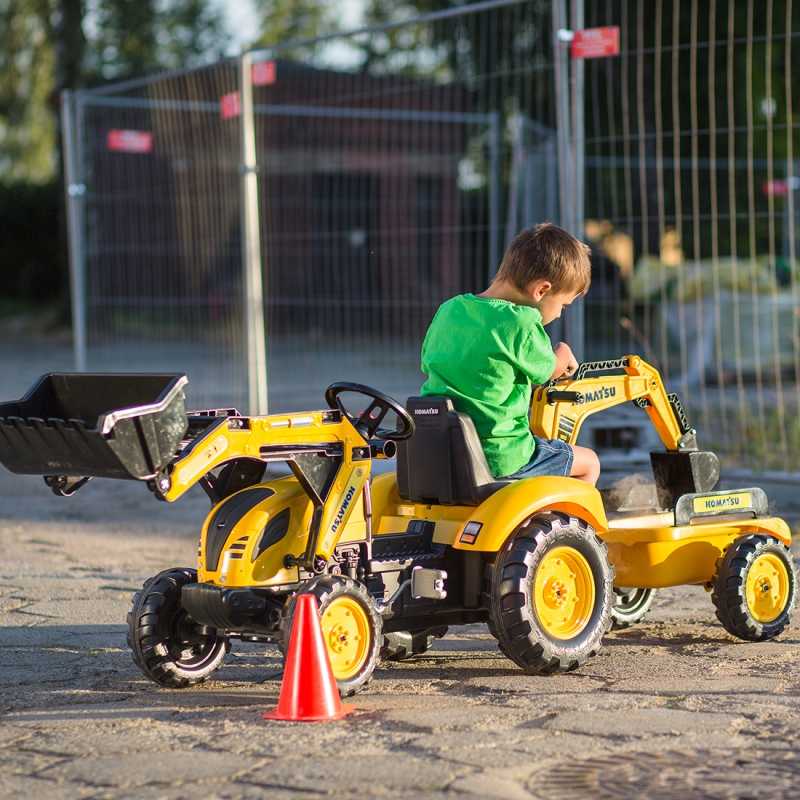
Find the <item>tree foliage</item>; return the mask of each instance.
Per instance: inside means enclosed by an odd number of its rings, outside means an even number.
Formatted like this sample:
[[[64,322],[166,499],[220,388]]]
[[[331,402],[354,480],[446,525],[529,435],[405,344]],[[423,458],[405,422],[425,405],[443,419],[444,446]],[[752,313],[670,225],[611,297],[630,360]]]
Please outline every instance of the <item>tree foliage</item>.
[[[158,70],[188,67],[219,59],[228,45],[221,8],[205,0],[27,0],[0,0],[0,184],[15,181],[47,182],[58,173],[58,115],[60,91],[140,75]]]

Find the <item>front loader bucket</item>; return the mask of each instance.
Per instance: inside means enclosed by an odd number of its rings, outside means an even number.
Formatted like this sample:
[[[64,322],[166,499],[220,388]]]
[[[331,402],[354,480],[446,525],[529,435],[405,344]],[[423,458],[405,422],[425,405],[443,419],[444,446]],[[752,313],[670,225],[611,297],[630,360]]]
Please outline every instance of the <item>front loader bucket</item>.
[[[12,472],[24,474],[141,479],[151,479],[171,461],[187,430],[184,387],[188,381],[186,375],[164,374],[83,374],[51,373],[43,376],[20,401],[0,403],[0,462]]]

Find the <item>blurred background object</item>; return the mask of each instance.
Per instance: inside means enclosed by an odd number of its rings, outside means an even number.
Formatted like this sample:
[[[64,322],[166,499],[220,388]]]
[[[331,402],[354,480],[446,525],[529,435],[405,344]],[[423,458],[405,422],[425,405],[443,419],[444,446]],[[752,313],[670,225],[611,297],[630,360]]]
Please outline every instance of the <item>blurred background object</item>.
[[[718,450],[726,466],[796,474],[800,449],[800,352],[798,214],[800,184],[799,57],[791,51],[800,30],[800,4],[796,0],[600,1],[489,0],[484,2],[353,0],[335,7],[321,0],[237,4],[235,19],[221,3],[192,0],[0,3],[0,204],[7,290],[0,305],[3,395],[20,394],[40,372],[80,364],[90,370],[187,370],[196,406],[237,405],[245,411],[319,406],[323,386],[336,379],[359,380],[401,397],[417,390],[420,339],[439,302],[454,293],[484,289],[508,240],[521,228],[548,218],[570,227],[592,246],[593,286],[580,311],[567,316],[566,330],[586,360],[638,352],[660,369],[671,389],[680,393],[705,447]],[[585,431],[619,458],[646,453],[636,420],[622,417]],[[601,29],[619,42],[605,57],[582,58],[569,32]],[[68,280],[66,222],[70,219],[73,283]],[[76,345],[69,342],[69,307],[77,308]],[[67,118],[58,122],[59,92],[65,88]]]

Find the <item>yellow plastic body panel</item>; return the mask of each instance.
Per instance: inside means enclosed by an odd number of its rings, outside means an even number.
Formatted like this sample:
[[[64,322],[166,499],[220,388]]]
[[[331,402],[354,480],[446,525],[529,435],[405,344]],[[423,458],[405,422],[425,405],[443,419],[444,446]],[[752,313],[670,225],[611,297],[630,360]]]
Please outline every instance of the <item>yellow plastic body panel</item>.
[[[474,506],[427,505],[401,499],[398,492],[395,473],[385,473],[375,477],[372,482],[372,491],[373,537],[405,531],[411,519],[426,520],[435,522],[434,541],[439,544],[452,545],[469,514],[474,511]]]
[[[607,520],[600,493],[593,486],[573,478],[550,476],[540,476],[516,481],[493,494],[478,507],[473,508],[465,521],[478,522],[482,526],[474,544],[461,543],[457,537],[453,544],[455,549],[469,551],[498,552],[510,534],[526,519],[537,512],[549,510],[559,511],[581,518],[600,533],[607,528]]]
[[[579,517],[594,527],[599,532],[608,527],[600,493],[587,483],[571,478],[548,476],[518,480],[495,493],[479,506],[426,505],[402,500],[397,491],[396,476],[392,473],[379,476],[373,481],[373,519],[375,535],[406,530],[410,518],[435,521],[434,542],[451,545],[457,550],[487,552],[497,552],[516,527],[532,514],[546,510],[557,510]],[[474,544],[460,543],[459,537],[466,523],[472,521],[481,523],[481,530]]]
[[[722,519],[718,521],[677,527],[671,525],[672,513],[655,517],[612,520],[610,529],[599,534],[608,546],[609,559],[616,569],[615,585],[623,587],[659,588],[689,584],[703,584],[712,580],[716,570],[716,563],[726,548],[739,538],[753,532],[774,536],[787,546],[791,545],[791,533],[786,523],[778,518],[760,518]]]
[[[207,570],[204,557],[208,527],[220,503],[213,507],[202,528],[198,560],[198,581],[234,587],[279,585],[296,582],[298,578],[298,567],[286,569],[283,565],[283,558],[289,552],[303,552],[313,507],[297,481],[292,476],[282,479],[258,485],[258,488],[271,488],[275,493],[256,505],[240,519],[232,529],[222,550],[216,570]],[[288,507],[290,510],[290,528],[282,539],[259,556],[254,563],[252,556],[262,532],[270,519]],[[241,554],[241,558],[232,559],[229,554],[234,543],[245,544],[245,549],[235,551]]]
[[[313,512],[313,505],[295,478],[291,476],[249,488],[271,488],[275,493],[258,504],[240,519],[232,529],[224,546],[216,570],[206,570],[204,554],[208,527],[219,505],[213,507],[202,528],[198,559],[198,581],[233,587],[269,586],[296,583],[299,579],[298,567],[284,568],[285,555],[302,553],[305,549]],[[271,518],[288,508],[290,512],[290,527],[286,535],[253,560],[252,555],[259,542],[260,535]],[[337,544],[364,540],[366,536],[366,524],[363,512],[362,493],[359,489],[351,504],[352,512],[343,527]],[[228,552],[241,553],[242,558],[225,558]],[[230,549],[232,544],[245,544],[244,550]]]

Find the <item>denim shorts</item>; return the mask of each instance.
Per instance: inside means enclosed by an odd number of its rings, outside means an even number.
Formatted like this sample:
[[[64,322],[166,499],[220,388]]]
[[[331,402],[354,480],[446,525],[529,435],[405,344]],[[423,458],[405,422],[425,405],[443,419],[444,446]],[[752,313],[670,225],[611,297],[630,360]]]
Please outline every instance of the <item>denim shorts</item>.
[[[549,440],[534,436],[535,448],[529,462],[514,473],[503,478],[503,480],[509,480],[549,475],[558,476],[569,476],[572,468],[574,454],[571,446],[565,442],[558,440]]]

